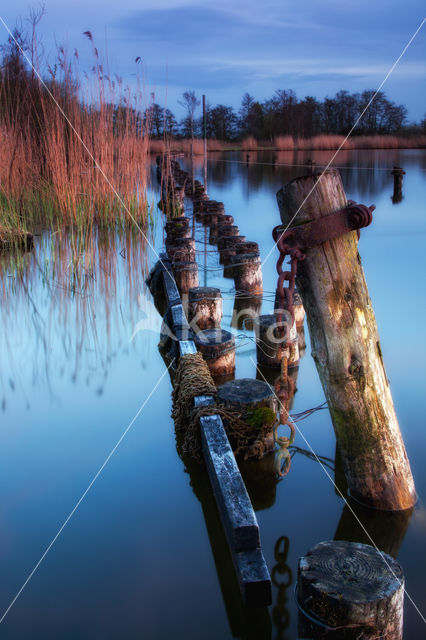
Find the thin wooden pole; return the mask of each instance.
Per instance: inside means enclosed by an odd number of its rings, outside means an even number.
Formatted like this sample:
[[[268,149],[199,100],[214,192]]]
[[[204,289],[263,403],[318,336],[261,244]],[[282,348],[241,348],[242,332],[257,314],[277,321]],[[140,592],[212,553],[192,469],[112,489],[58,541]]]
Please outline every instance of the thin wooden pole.
[[[203,124],[204,146],[204,185],[205,191],[207,194],[207,138],[206,115],[206,96],[203,94],[202,98],[203,102]]]
[[[305,307],[311,339],[312,351],[328,403],[341,454],[349,491],[354,498],[373,507],[386,510],[400,510],[410,508],[416,501],[414,482],[395,412],[388,380],[385,371],[375,318],[358,252],[356,231],[349,233],[307,250],[305,260],[298,264],[297,287]],[[276,194],[283,224],[299,224],[324,217],[346,206],[347,201],[339,172],[334,169],[326,172],[319,181],[319,173],[294,179]]]

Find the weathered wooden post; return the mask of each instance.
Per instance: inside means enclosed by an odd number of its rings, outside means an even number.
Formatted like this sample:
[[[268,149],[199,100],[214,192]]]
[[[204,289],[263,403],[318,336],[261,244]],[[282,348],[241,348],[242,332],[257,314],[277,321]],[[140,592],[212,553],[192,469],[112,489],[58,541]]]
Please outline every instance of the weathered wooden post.
[[[191,244],[187,243],[183,243],[179,244],[167,244],[167,254],[172,262],[196,262],[196,250]]]
[[[225,406],[229,411],[234,411],[242,414],[243,419],[247,421],[248,426],[255,432],[263,427],[267,427],[268,432],[262,440],[263,446],[260,455],[264,456],[274,450],[275,446],[272,429],[275,422],[278,408],[278,402],[275,394],[270,385],[261,380],[245,378],[243,379],[238,379],[227,382],[219,388],[217,397],[219,402]]]
[[[179,216],[167,221],[165,227],[168,241],[170,242],[177,238],[183,238],[190,237],[191,234],[189,225],[190,219],[184,216]]]
[[[255,254],[250,253],[246,254],[237,254],[230,258],[230,264],[233,269],[236,293],[249,293],[253,295],[259,295],[263,293],[263,284],[261,262],[260,257]]]
[[[354,498],[373,507],[386,510],[410,509],[416,501],[414,482],[394,408],[388,380],[386,376],[374,314],[357,248],[357,233],[350,231],[305,250],[306,259],[299,262],[296,283],[306,311],[311,339],[312,351],[328,403],[338,443],[340,448],[349,489]],[[276,194],[283,224],[293,225],[294,235],[304,233],[301,224],[325,218],[348,205],[339,172],[334,168],[324,173],[321,178],[319,173],[294,179]]]
[[[287,349],[286,340],[285,336],[288,332],[290,342],[288,358],[288,367],[294,367],[299,365],[298,335],[295,322],[288,318],[283,318],[282,323],[277,323],[277,319],[275,314],[261,315],[254,319],[254,327],[256,339],[256,344],[257,360],[258,364],[267,366],[275,369],[280,368],[282,360],[286,353]],[[278,328],[283,326],[285,327],[285,335],[278,334]]]
[[[256,255],[260,255],[258,243],[251,241],[244,241],[242,242],[237,244],[235,248],[236,248],[236,253],[238,254],[242,254],[251,253]]]
[[[218,243],[218,248],[220,256],[220,263],[224,265],[228,265],[232,256],[236,255],[236,245],[241,243],[245,241],[245,236],[238,235],[238,236],[230,235],[232,236],[226,236],[219,238]]]
[[[198,349],[201,353],[206,361],[212,376],[216,378],[232,376],[235,370],[235,337],[229,332],[216,327],[215,329],[207,329],[196,333],[195,340]]]
[[[305,315],[305,311],[303,305],[302,300],[298,292],[295,290],[293,297],[293,303],[294,315],[295,323],[297,328],[303,327]]]
[[[392,198],[392,202],[395,204],[401,202],[403,198],[402,192],[403,178],[406,172],[400,167],[394,166],[393,170],[392,170],[391,174],[394,178],[394,189]]]
[[[188,318],[193,330],[196,327],[201,330],[220,327],[222,316],[222,297],[220,289],[213,287],[197,287],[189,290],[188,305]]]
[[[241,294],[235,296],[233,312],[231,322],[231,326],[235,328],[251,330],[253,329],[253,321],[259,314],[262,304],[262,296],[252,296],[249,294]]]
[[[300,609],[298,632],[300,637],[313,639],[328,637],[345,638],[349,640],[364,639],[402,640],[403,605],[404,595],[404,577],[400,565],[390,556],[365,544],[343,541],[327,541],[318,544],[299,560],[297,598]]]
[[[168,247],[174,247],[189,248],[195,251],[195,239],[188,237],[175,237],[171,238],[166,238],[165,245],[168,252]]]
[[[180,293],[188,293],[190,289],[198,286],[198,266],[196,262],[174,262],[172,267],[175,280]]]

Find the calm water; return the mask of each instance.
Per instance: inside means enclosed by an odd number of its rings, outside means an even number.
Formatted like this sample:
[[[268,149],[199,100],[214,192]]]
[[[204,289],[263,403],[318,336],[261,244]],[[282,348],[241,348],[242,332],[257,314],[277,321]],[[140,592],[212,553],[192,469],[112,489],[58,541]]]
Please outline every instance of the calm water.
[[[69,247],[46,235],[37,237],[35,251],[24,258],[23,275],[17,277],[7,257],[1,257],[0,367],[0,503],[1,507],[0,586],[0,618],[137,412],[144,406],[114,454],[0,626],[0,637],[9,638],[206,638],[297,638],[297,613],[293,592],[298,558],[319,541],[336,537],[366,541],[330,480],[341,478],[300,453],[295,455],[289,476],[277,483],[265,467],[254,481],[250,468],[245,475],[259,521],[265,558],[274,580],[273,605],[266,611],[246,612],[241,605],[208,482],[202,470],[185,467],[176,450],[174,427],[170,417],[170,379],[157,347],[161,320],[144,285],[147,265],[156,261],[150,250],[146,261],[142,244],[133,238],[98,239],[83,261],[73,267]],[[337,158],[348,198],[377,206],[372,226],[361,233],[360,251],[377,318],[388,376],[420,498],[413,516],[376,517],[375,512],[359,512],[359,516],[379,547],[396,554],[405,571],[407,591],[423,614],[426,610],[425,559],[426,509],[425,420],[426,411],[424,322],[426,303],[424,290],[426,223],[424,208],[426,177],[426,152],[348,152]],[[268,153],[251,154],[249,166],[240,154],[216,156],[209,162],[208,190],[211,197],[222,201],[248,240],[258,241],[264,261],[271,248],[271,229],[280,221],[274,193],[283,183],[305,171],[287,164],[303,164],[308,156],[279,153],[275,169]],[[204,229],[197,224],[201,284],[219,285],[224,293],[224,329],[230,325],[234,301],[233,280],[224,279],[213,246],[204,243]],[[300,365],[293,409],[294,413],[321,404],[324,398],[307,342],[307,352]],[[318,454],[335,459],[335,440],[327,411],[321,411],[299,424],[304,436]],[[237,377],[255,377],[253,335],[237,328]],[[406,597],[405,626],[407,639],[424,637],[424,622]],[[272,311],[276,254],[264,262],[264,311]],[[391,168],[396,162],[405,168],[404,201],[393,206]],[[161,220],[152,232],[156,250],[162,249]],[[313,156],[319,165],[328,161],[330,152]],[[300,435],[294,444],[307,448]],[[202,178],[202,166],[197,164],[196,173]]]

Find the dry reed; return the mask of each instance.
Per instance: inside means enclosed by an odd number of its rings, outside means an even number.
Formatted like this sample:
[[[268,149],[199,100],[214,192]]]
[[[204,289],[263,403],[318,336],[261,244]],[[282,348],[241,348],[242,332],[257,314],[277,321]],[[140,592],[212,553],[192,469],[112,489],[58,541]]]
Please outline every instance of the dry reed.
[[[148,217],[146,194],[149,161],[148,157],[149,123],[142,119],[140,110],[144,95],[139,85],[132,95],[128,88],[124,88],[120,79],[112,80],[105,71],[97,50],[93,47],[95,63],[92,77],[83,84],[78,71],[78,52],[69,60],[63,48],[59,49],[55,73],[51,70],[52,79],[43,83],[27,67],[22,55],[17,49],[18,69],[12,72],[4,64],[0,77],[0,144],[2,148],[0,159],[0,221],[8,225],[27,228],[37,225],[62,229],[72,227],[86,233],[91,231],[94,224],[108,227],[130,223],[146,224]],[[46,64],[33,53],[33,58],[38,69]],[[91,34],[87,33],[89,40],[93,43]]]

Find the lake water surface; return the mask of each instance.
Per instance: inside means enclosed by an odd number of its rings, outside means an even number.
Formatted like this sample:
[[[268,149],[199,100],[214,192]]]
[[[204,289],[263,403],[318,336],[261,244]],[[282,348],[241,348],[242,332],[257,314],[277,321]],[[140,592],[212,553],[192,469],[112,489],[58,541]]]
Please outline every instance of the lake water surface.
[[[8,256],[0,256],[2,297],[0,316],[0,511],[0,618],[7,608],[125,431],[126,435],[0,625],[0,638],[160,639],[167,638],[297,638],[297,614],[294,589],[298,558],[319,541],[336,538],[369,541],[333,485],[342,483],[339,472],[320,465],[301,452],[294,455],[289,475],[277,483],[264,464],[261,472],[245,469],[246,480],[259,522],[264,554],[274,582],[272,606],[266,611],[248,612],[242,607],[205,471],[184,463],[177,453],[174,426],[171,419],[170,378],[157,347],[161,321],[143,281],[157,257],[138,236],[96,237],[91,254],[75,266],[67,243],[42,233],[17,275]],[[426,151],[343,152],[336,160],[348,198],[376,207],[373,224],[361,233],[359,249],[376,315],[388,377],[420,500],[412,516],[386,515],[359,509],[356,513],[378,546],[398,557],[406,575],[405,638],[424,638],[424,623],[415,606],[425,615],[426,466],[425,461],[426,370],[425,217]],[[278,153],[274,167],[270,152],[251,153],[248,166],[243,154],[213,154],[208,166],[208,190],[210,197],[223,202],[244,236],[259,243],[263,264],[264,289],[263,312],[271,312],[276,284],[275,263],[279,252],[272,250],[271,229],[280,222],[275,194],[282,184],[307,171],[302,166],[310,156],[320,165],[327,163],[333,152],[309,154]],[[221,287],[224,299],[224,328],[230,327],[234,301],[233,280],[223,278],[215,247],[206,243],[203,226],[196,225],[200,283]],[[335,439],[329,415],[325,409],[302,421],[295,445],[335,460]],[[307,329],[307,349],[299,369],[293,413],[320,405],[325,399],[312,358]],[[237,377],[256,377],[253,333],[231,326],[237,337]],[[405,168],[403,201],[392,205],[393,179],[389,173],[395,163]],[[161,212],[150,236],[158,253],[163,243]],[[202,180],[202,166],[197,160],[195,174]]]

